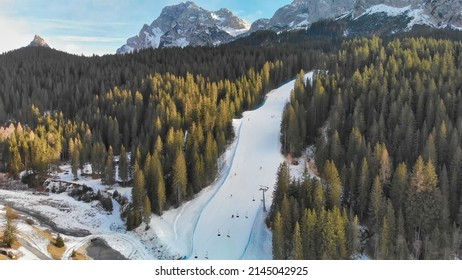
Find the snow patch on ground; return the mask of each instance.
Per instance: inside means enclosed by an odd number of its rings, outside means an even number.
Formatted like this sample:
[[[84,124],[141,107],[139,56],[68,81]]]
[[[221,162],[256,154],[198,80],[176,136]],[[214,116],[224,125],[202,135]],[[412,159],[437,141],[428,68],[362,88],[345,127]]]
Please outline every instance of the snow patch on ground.
[[[178,38],[173,44],[173,46],[175,46],[183,48],[189,45],[189,41],[185,38]]]
[[[152,30],[153,35],[149,35],[148,39],[149,41],[149,45],[153,47],[154,48],[158,48],[160,44],[161,36],[165,34],[164,33],[160,28],[156,27],[154,27]]]
[[[418,24],[421,25],[426,25],[432,27],[437,27],[431,20],[430,16],[426,15],[422,8],[416,9],[412,9],[410,5],[400,8],[388,6],[384,4],[380,4],[371,7],[367,9],[364,13],[357,17],[358,18],[365,15],[369,15],[377,13],[384,13],[391,17],[397,17],[395,16],[405,15],[411,19],[411,20],[405,30],[410,30],[413,26]]]
[[[435,27],[437,26],[433,23],[428,15],[426,15],[422,9],[417,9],[409,11],[408,16],[412,18],[411,22],[408,25],[406,29],[407,30],[411,30],[413,26],[418,24],[421,25],[426,25],[431,27]]]
[[[388,6],[384,4],[380,4],[371,7],[366,10],[361,16],[368,14],[382,13],[386,13],[389,16],[393,17],[404,14],[408,13],[411,9],[411,6],[408,6],[400,8]]]
[[[235,37],[244,33],[248,31],[251,28],[236,29],[232,28],[227,26],[227,27],[218,26],[219,29],[226,32],[227,33],[232,36]]]

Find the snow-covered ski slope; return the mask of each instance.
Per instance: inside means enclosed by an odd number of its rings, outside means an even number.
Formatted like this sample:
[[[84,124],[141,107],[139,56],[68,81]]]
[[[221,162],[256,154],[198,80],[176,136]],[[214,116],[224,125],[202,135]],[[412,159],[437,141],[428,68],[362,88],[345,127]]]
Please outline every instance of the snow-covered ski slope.
[[[156,233],[170,248],[189,259],[210,259],[215,260],[224,259],[228,260],[260,257],[258,250],[264,250],[263,255],[271,254],[271,248],[260,248],[271,246],[271,241],[259,239],[266,238],[271,238],[271,234],[261,234],[264,227],[262,193],[259,189],[263,186],[269,188],[265,194],[267,211],[270,207],[278,168],[280,164],[284,159],[280,152],[280,125],[284,107],[289,100],[291,92],[294,87],[294,80],[267,94],[265,103],[257,110],[245,112],[241,120],[235,120],[236,140],[228,149],[225,155],[225,163],[220,176],[214,185],[200,193],[198,197],[177,209],[169,211],[161,218],[155,218],[151,225],[157,228]],[[249,246],[253,248],[251,254],[246,253]],[[313,72],[306,74],[306,78],[312,78]]]

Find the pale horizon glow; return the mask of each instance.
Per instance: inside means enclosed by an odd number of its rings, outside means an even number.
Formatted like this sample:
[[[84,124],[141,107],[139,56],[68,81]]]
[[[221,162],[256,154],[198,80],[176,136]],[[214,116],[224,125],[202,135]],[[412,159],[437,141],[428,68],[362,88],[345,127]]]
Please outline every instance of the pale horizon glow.
[[[32,41],[35,35],[41,36],[52,48],[74,54],[90,56],[95,55],[114,54],[118,48],[125,44],[127,39],[138,34],[144,24],[149,24],[158,17],[165,6],[177,4],[186,1],[174,0],[158,0],[154,1],[138,0],[102,0],[98,1],[86,0],[76,1],[46,0],[0,0],[0,35],[2,42],[0,46],[0,54],[6,52],[26,46]],[[260,18],[270,18],[277,9],[292,2],[291,0],[275,0],[271,1],[261,0],[195,0],[196,4],[210,11],[215,11],[221,8],[227,8],[250,24]]]

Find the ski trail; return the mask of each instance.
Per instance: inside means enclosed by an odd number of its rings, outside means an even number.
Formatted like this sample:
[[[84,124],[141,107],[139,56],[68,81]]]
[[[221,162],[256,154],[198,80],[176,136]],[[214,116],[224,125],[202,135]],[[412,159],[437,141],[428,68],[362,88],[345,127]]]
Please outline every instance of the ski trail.
[[[231,159],[229,162],[229,165],[225,171],[225,175],[224,173],[217,181],[218,181],[218,186],[212,195],[201,208],[198,216],[195,222],[192,233],[191,238],[191,247],[185,259],[190,259],[193,253],[193,249],[194,237],[196,229],[203,212],[214,198],[217,193],[219,192],[222,187],[227,181],[231,173],[231,169],[232,169],[236,153],[237,150],[239,146],[241,130],[243,124],[243,120],[239,126],[238,132],[236,136],[236,145],[235,145]]]
[[[256,201],[254,197],[261,197],[260,187],[265,186],[270,188],[264,197],[270,196],[275,183],[277,170],[280,163],[284,160],[280,152],[279,132],[283,109],[288,101],[294,85],[294,80],[267,94],[264,103],[258,109],[244,113],[237,140],[236,150],[230,163],[230,167],[228,173],[213,195],[201,210],[193,231],[191,248],[187,258],[200,259],[204,258],[204,251],[206,257],[212,259],[242,259],[250,244],[251,237],[257,224],[257,215],[262,206],[260,200]],[[268,208],[271,203],[268,199]]]
[[[263,194],[259,189],[264,186],[269,188],[265,194],[267,210],[270,206],[278,167],[284,159],[280,152],[280,126],[284,108],[289,100],[295,81],[293,80],[268,93],[262,105],[253,111],[244,112],[241,119],[235,120],[234,127],[236,136],[233,143],[229,146],[224,156],[225,160],[219,175],[214,183],[202,191],[192,200],[179,208],[168,211],[161,217],[155,218],[154,227],[157,223],[156,235],[160,236],[160,240],[185,259],[231,259],[256,258],[261,255],[264,259],[271,258],[271,244],[267,242],[268,235],[263,236],[262,230],[265,226],[261,199]],[[311,78],[313,71],[306,75]]]

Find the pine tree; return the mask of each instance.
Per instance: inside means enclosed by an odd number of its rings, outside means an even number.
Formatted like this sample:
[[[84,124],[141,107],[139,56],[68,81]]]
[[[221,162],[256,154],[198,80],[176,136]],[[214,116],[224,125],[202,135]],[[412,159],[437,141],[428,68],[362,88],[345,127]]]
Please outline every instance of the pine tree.
[[[289,169],[287,163],[284,162],[279,166],[277,175],[276,184],[273,193],[273,197],[274,201],[282,202],[283,198],[288,192],[290,181],[290,174]],[[273,203],[271,206],[270,215],[273,218],[276,211],[276,208],[277,204]]]
[[[106,184],[110,185],[114,184],[115,180],[115,176],[114,159],[113,150],[111,146],[109,148],[108,155],[106,161],[105,170],[105,174],[104,179],[105,177]]]
[[[74,180],[77,180],[78,178],[78,171],[80,167],[80,145],[78,139],[75,139],[75,141],[72,141],[72,138],[69,143],[69,148],[71,156],[71,165],[72,173],[74,176]]]
[[[359,200],[358,203],[358,211],[360,215],[360,220],[362,220],[368,208],[369,195],[370,191],[370,181],[369,166],[367,161],[366,158],[363,158],[358,185],[358,195],[357,199]]]
[[[337,169],[333,161],[328,160],[324,167],[323,177],[327,183],[328,189],[328,200],[327,207],[332,210],[334,207],[341,208],[341,197],[342,193],[341,188],[341,180]]]
[[[16,141],[16,137],[11,137],[11,139],[9,142],[9,152],[10,158],[8,166],[8,169],[12,176],[16,179],[18,178],[19,173],[23,168],[24,167],[22,163],[21,156],[19,152],[18,146]]]
[[[122,183],[124,187],[129,178],[129,165],[128,156],[125,148],[124,145],[122,145],[120,150],[119,167],[119,176],[122,182]]]
[[[384,210],[384,201],[382,189],[382,185],[379,177],[377,175],[374,180],[373,188],[371,194],[370,210],[370,214],[369,216],[373,230],[377,233],[378,233],[380,228],[381,228],[381,222],[383,218]]]
[[[383,185],[383,186],[387,186],[389,182],[390,176],[391,178],[392,168],[392,162],[387,149],[386,148],[383,144],[383,148],[381,153],[379,162],[380,166],[379,173],[380,179]]]
[[[273,235],[272,239],[273,251],[273,259],[276,260],[281,260],[285,259],[285,247],[284,232],[282,218],[278,210],[275,215],[275,218],[273,224]]]
[[[347,252],[347,244],[346,231],[347,219],[345,211],[344,213],[344,217],[342,217],[342,215],[340,211],[337,207],[334,207],[333,211],[332,209],[334,221],[335,240],[336,244],[335,253],[335,259],[345,259],[348,257]]]
[[[410,258],[409,257],[409,253],[406,239],[405,226],[404,218],[403,213],[400,208],[398,213],[397,230],[396,229],[397,234],[396,247],[396,259],[401,260]]]
[[[293,259],[296,260],[300,260],[304,259],[303,248],[303,244],[301,234],[300,226],[298,222],[296,222],[294,230],[293,241],[294,242],[293,247]]]
[[[350,258],[354,258],[359,252],[360,246],[360,239],[359,224],[358,217],[353,215],[352,211],[350,211],[349,217],[349,221],[346,234],[347,238],[346,245],[347,243],[347,249],[348,255]]]
[[[317,222],[316,212],[312,209],[305,209],[305,220],[304,225],[305,229],[304,240],[304,255],[305,259],[310,259],[308,260],[316,259],[316,246],[317,242],[316,235],[316,220]]]
[[[105,165],[105,161],[107,156],[107,152],[104,146],[105,145],[100,142],[98,142],[92,146],[91,153],[91,157],[92,169],[93,173],[99,175],[104,173]]]
[[[284,257],[285,259],[289,258],[291,254],[291,250],[290,250],[293,245],[293,239],[292,241],[294,225],[295,222],[292,216],[291,202],[288,196],[284,195],[281,205],[280,212],[281,213],[284,235],[285,247],[286,251],[284,253]]]
[[[406,200],[406,192],[409,187],[409,180],[407,167],[405,163],[400,163],[396,169],[394,173],[391,185],[390,192],[390,197],[394,207],[394,209],[403,209],[404,203]]]
[[[151,208],[151,204],[149,199],[148,196],[146,196],[144,197],[143,212],[143,219],[146,224],[149,224],[151,217],[152,212]]]
[[[211,133],[210,132],[207,136],[205,146],[205,158],[204,156],[205,164],[205,170],[207,170],[206,175],[206,183],[208,184],[212,182],[214,180],[217,168],[218,150],[218,148],[216,142]]]
[[[155,188],[156,194],[156,196],[157,200],[155,204],[155,212],[160,215],[162,215],[164,210],[166,209],[167,200],[166,195],[166,187],[162,170],[162,166],[158,160],[154,158],[155,172],[156,182],[155,181],[156,190]],[[157,161],[159,162],[157,165],[155,164]]]
[[[3,240],[10,248],[16,240],[17,238],[16,236],[18,232],[18,229],[16,225],[13,220],[14,220],[14,216],[11,208],[7,205],[5,210],[6,214],[5,216],[6,218],[6,224],[5,229],[3,233]]]
[[[389,253],[390,242],[392,242],[391,238],[390,237],[390,229],[389,225],[388,218],[386,215],[383,220],[381,233],[380,234],[380,241],[378,251],[379,249],[378,258],[379,259],[389,259]]]
[[[132,194],[132,213],[133,211],[132,221],[127,224],[127,228],[131,229],[138,227],[141,222],[141,214],[143,213],[143,209],[145,201],[146,194],[145,187],[145,181],[144,176],[140,168],[137,163],[135,163],[134,172],[134,176]],[[128,225],[131,225],[131,228],[128,227]]]
[[[413,241],[420,243],[431,234],[435,224],[438,224],[438,219],[440,218],[441,200],[441,193],[436,187],[438,183],[438,179],[431,160],[426,164],[423,161],[422,157],[419,157],[414,165],[413,172],[411,179],[411,186],[406,209],[406,214],[409,231],[415,233]],[[414,257],[420,257],[424,250],[414,250]]]
[[[314,209],[318,212],[320,212],[325,206],[325,198],[324,189],[321,183],[319,182],[318,181],[315,185],[313,203]]]
[[[175,196],[174,200],[178,206],[183,200],[183,199],[186,194],[187,188],[187,175],[186,164],[184,154],[181,150],[178,150],[177,153],[173,168],[173,182],[172,184],[173,192],[172,192]]]
[[[54,245],[59,248],[61,248],[65,246],[64,241],[60,234],[58,232],[58,234],[55,241]]]
[[[322,234],[324,247],[321,253],[322,259],[326,260],[333,259],[338,259],[339,257],[337,254],[336,246],[337,240],[336,241],[335,224],[335,219],[334,215],[332,211],[327,211],[326,218],[327,216],[325,227],[324,225],[323,236]]]

